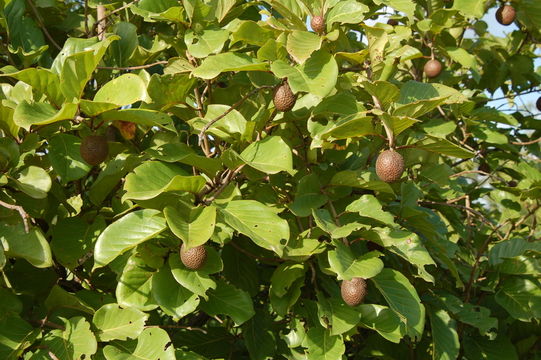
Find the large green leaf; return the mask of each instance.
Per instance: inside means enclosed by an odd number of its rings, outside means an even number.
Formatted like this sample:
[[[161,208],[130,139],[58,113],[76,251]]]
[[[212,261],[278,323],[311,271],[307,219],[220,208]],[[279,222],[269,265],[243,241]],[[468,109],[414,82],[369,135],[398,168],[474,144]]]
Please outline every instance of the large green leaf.
[[[283,61],[279,60],[272,63],[271,68],[272,72],[279,78],[287,78],[289,85],[294,93],[301,92],[306,92],[320,97],[324,97],[330,93],[336,84],[338,73],[338,66],[333,56],[324,50],[320,50],[313,53],[312,55],[304,64],[293,67]]]
[[[272,318],[265,310],[257,309],[254,316],[246,322],[244,324],[242,328],[243,330],[243,337],[251,359],[256,360],[265,360],[274,356],[276,349],[276,342],[275,335],[272,330]]]
[[[415,147],[429,151],[438,153],[454,157],[466,159],[471,158],[476,154],[455,144],[449,141],[449,140],[432,137],[430,136],[428,140],[424,140],[415,144]]]
[[[96,334],[98,338],[101,342],[106,342],[112,340],[125,340],[128,338],[136,338],[140,335],[144,328],[148,315],[134,308],[129,307],[123,309],[117,304],[106,304],[98,309],[95,313],[92,320],[93,324],[99,330]]]
[[[187,172],[176,165],[157,161],[146,161],[134,169],[126,178],[124,185],[125,194],[122,199],[146,200],[154,198],[164,192],[177,191],[183,191],[193,193],[199,193],[205,184],[205,179],[201,176],[188,176]]]
[[[14,123],[29,131],[32,125],[45,125],[64,120],[74,119],[77,110],[77,105],[73,103],[64,103],[60,111],[48,103],[40,102],[31,103],[24,101],[18,104],[13,115]]]
[[[382,210],[382,205],[380,201],[372,195],[364,195],[360,198],[352,202],[346,207],[346,211],[359,213],[359,215],[377,220],[388,225],[392,226],[396,226],[394,220],[394,216],[390,213],[386,212]]]
[[[189,290],[178,283],[173,276],[169,266],[165,265],[152,277],[152,295],[156,302],[165,313],[171,316],[175,319],[179,319],[195,311],[200,301],[198,295],[193,293]]]
[[[484,16],[485,10],[485,0],[455,0],[453,3],[453,8],[461,12],[464,16],[469,17],[480,18]]]
[[[203,301],[200,305],[201,309],[210,315],[224,314],[232,318],[236,325],[241,325],[255,315],[251,298],[248,293],[224,282],[221,280],[217,282],[217,288],[210,291],[208,295],[208,300]]]
[[[527,322],[534,318],[541,318],[541,289],[534,281],[524,278],[513,277],[505,280],[496,294],[495,298],[498,303],[509,312],[510,315],[519,320]]]
[[[188,248],[192,248],[203,244],[209,240],[214,231],[216,220],[216,208],[212,206],[195,208],[180,203],[177,207],[168,206],[164,210],[164,214],[168,225],[172,232],[181,239]]]
[[[75,317],[64,321],[65,330],[53,330],[47,333],[42,340],[42,344],[48,349],[60,360],[66,360],[79,359],[83,356],[90,358],[97,350],[97,342],[93,333],[90,329],[90,324],[82,317]]]
[[[409,335],[416,338],[420,338],[423,332],[425,321],[425,309],[421,302],[415,289],[404,275],[395,270],[386,268],[373,278],[371,279],[382,294],[393,311],[399,316],[401,320],[407,327]]]
[[[59,106],[64,102],[64,98],[60,90],[60,81],[58,75],[48,69],[36,68],[28,68],[20,71],[5,74],[0,76],[8,76],[19,80],[32,86],[32,89],[40,94],[46,94],[49,100],[55,105]]]
[[[281,137],[277,136],[269,136],[264,139],[250,144],[240,155],[245,162],[250,166],[260,171],[270,174],[274,174],[283,171],[293,174],[293,163],[291,150]]]
[[[31,166],[25,168],[19,173],[17,178],[14,180],[18,188],[25,193],[31,197],[37,199],[43,199],[47,197],[47,194],[50,190],[52,185],[52,181],[49,175],[43,168],[36,166],[31,165]]]
[[[208,274],[219,271],[220,271],[222,267],[221,260],[218,255],[215,255],[213,260],[213,254],[207,250],[207,258],[203,268],[196,271],[186,268],[182,262],[178,253],[170,255],[168,263],[171,269],[171,272],[176,281],[185,288],[197,295],[207,299],[208,297],[206,293],[209,289],[216,289],[216,282]]]
[[[130,105],[138,101],[143,101],[147,100],[146,85],[142,78],[134,74],[124,74],[104,84],[97,92],[94,97],[94,102],[111,103],[120,106]]]
[[[211,54],[215,54],[221,51],[225,43],[229,37],[229,31],[218,28],[208,28],[196,33],[189,29],[184,36],[184,41],[191,55],[197,58],[205,58]]]
[[[175,358],[174,352],[174,348],[171,343],[171,339],[166,331],[157,327],[151,327],[143,330],[143,331],[139,336],[136,343],[129,343],[129,344],[117,342],[104,346],[103,353],[107,360],[160,360],[171,360]]]
[[[334,243],[336,247],[335,250],[328,251],[328,259],[331,266],[331,270],[337,274],[339,280],[350,280],[355,277],[367,279],[378,275],[383,268],[383,262],[379,259],[380,253],[376,252],[370,252],[359,257],[355,256],[355,255],[348,246],[339,241],[335,241]]]
[[[288,52],[295,61],[300,64],[304,63],[310,56],[314,51],[319,50],[322,41],[321,37],[313,33],[306,31],[302,31],[296,30],[291,32],[288,36],[287,41],[286,48]]]
[[[210,79],[214,78],[223,72],[234,71],[264,71],[268,68],[266,62],[261,62],[245,54],[237,53],[224,53],[208,57],[203,61],[201,65],[192,72],[192,75],[204,79]]]
[[[363,326],[376,331],[383,337],[388,340],[395,343],[399,343],[404,334],[401,329],[404,326],[401,323],[400,318],[392,310],[385,306],[373,304],[362,304],[356,308],[360,311],[360,321]]]
[[[433,359],[450,360],[456,360],[459,354],[460,344],[456,328],[456,323],[445,310],[431,310],[428,312],[429,316],[433,340]]]
[[[90,171],[91,167],[82,158],[80,152],[81,139],[71,134],[57,134],[49,139],[48,144],[48,157],[54,170],[64,184],[74,180],[77,180],[83,177]]]
[[[275,295],[279,297],[284,297],[287,293],[291,286],[300,278],[304,278],[306,270],[304,264],[292,263],[287,262],[277,267],[273,273],[271,278],[271,282],[270,291]]]
[[[15,225],[9,224],[4,221],[0,222],[0,240],[6,257],[15,257],[24,258],[33,265],[40,268],[48,267],[53,265],[51,250],[48,242],[40,229],[33,226],[27,234],[23,224],[19,223]]]
[[[0,318],[0,358],[8,360],[15,360],[19,359],[25,349],[32,345],[32,344],[40,334],[40,328],[34,328],[27,322],[17,315],[9,313],[5,313]]]
[[[330,25],[336,22],[344,24],[356,24],[361,23],[364,19],[364,14],[369,11],[369,7],[354,0],[347,0],[345,1],[340,1],[330,10],[326,16],[326,23]]]
[[[134,254],[128,260],[123,270],[117,285],[115,294],[119,305],[126,308],[135,308],[143,311],[147,311],[155,309],[157,305],[152,297],[151,289],[152,285],[152,278],[155,272],[146,265],[144,259]]]
[[[309,356],[309,359],[320,360],[341,360],[345,350],[345,346],[341,336],[331,336],[330,331],[316,325],[307,331],[303,346],[307,348],[307,352]]]
[[[126,215],[109,225],[100,235],[96,243],[94,254],[94,268],[102,267],[108,264],[118,256],[126,251],[147,240],[157,235],[166,229],[166,222],[159,211],[150,209],[146,209],[133,212]]]
[[[273,251],[281,257],[285,245],[289,239],[289,227],[287,221],[281,218],[271,209],[259,202],[252,200],[234,200],[219,208],[219,210],[228,225],[252,239],[257,245]]]

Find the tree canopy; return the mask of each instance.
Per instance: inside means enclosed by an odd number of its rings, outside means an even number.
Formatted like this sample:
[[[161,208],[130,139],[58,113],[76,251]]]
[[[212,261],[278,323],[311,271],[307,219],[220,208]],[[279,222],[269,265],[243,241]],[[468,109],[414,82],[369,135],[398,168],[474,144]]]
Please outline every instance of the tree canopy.
[[[540,99],[540,79],[541,1],[514,0],[506,4],[492,0],[132,0],[0,0],[0,359],[104,360],[241,359],[335,360],[346,359],[539,359],[541,331],[541,226]],[[502,34],[492,32],[498,22],[509,26]]]

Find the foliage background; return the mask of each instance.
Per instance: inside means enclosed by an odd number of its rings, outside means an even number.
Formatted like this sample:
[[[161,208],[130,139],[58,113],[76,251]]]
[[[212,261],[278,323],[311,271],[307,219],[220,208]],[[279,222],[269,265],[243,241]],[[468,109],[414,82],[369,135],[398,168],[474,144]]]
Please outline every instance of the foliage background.
[[[339,1],[143,0],[126,3],[110,1],[1,0],[0,183],[0,359],[54,359],[343,359],[381,358],[392,359],[539,359],[541,305],[539,269],[540,126],[534,108],[514,101],[519,94],[538,93],[541,71],[536,66],[541,20],[541,3],[536,0],[511,1],[517,10],[516,30],[493,35],[484,21],[500,4],[491,0],[405,0]],[[375,158],[388,144],[383,122],[392,130],[398,151],[405,157],[407,169],[401,181],[390,185],[379,181],[374,171]],[[110,140],[108,161],[91,168],[79,155],[80,139],[92,133],[106,134]],[[340,296],[339,281],[356,277],[370,279],[364,305],[346,307]],[[205,244],[209,255],[203,270],[189,271],[177,256],[181,241],[190,246]],[[299,98],[292,112],[275,113],[271,89],[285,78]],[[445,69],[434,81],[424,78],[421,69],[433,51]],[[305,27],[312,14],[326,15],[327,33],[320,37]],[[96,23],[97,6],[105,6],[107,16],[101,27]],[[504,97],[503,110],[488,100]],[[398,27],[384,24],[389,16],[400,21]]]

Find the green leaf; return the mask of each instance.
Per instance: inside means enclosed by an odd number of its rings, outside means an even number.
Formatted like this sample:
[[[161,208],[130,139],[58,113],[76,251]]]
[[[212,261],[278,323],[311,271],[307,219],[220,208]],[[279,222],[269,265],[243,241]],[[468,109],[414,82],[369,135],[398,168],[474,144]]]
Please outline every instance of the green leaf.
[[[202,269],[196,271],[186,268],[182,262],[178,253],[171,254],[168,262],[173,276],[178,283],[195,294],[207,299],[208,297],[205,293],[210,289],[216,289],[216,282],[207,275],[213,271],[202,271],[206,268],[216,267],[211,258],[209,257],[210,253],[207,249],[207,259]]]
[[[329,122],[330,127],[317,136],[319,137],[331,141],[365,136],[378,133],[374,128],[372,121],[373,117],[367,116],[365,112],[340,117],[336,122]]]
[[[189,29],[184,36],[184,41],[191,55],[197,58],[205,58],[211,54],[215,54],[221,51],[225,43],[229,37],[229,31],[218,28],[208,28],[196,33]]]
[[[52,255],[48,242],[40,229],[35,227],[30,228],[27,234],[22,223],[15,225],[9,224],[4,221],[0,223],[0,240],[6,257],[16,257],[25,259],[34,266],[40,268],[45,268],[53,265]]]
[[[67,184],[68,182],[82,178],[90,171],[91,167],[81,158],[80,151],[81,139],[71,134],[64,134],[60,133],[52,137],[48,140],[48,156],[54,171],[60,178],[63,184]]]
[[[133,54],[139,44],[137,36],[137,27],[133,24],[128,22],[120,21],[115,24],[113,28],[113,33],[119,36],[121,38],[119,40],[111,44],[111,49],[112,55],[115,60],[117,65],[121,67],[128,65],[128,60]]]
[[[157,106],[162,110],[186,101],[186,97],[194,85],[196,81],[194,78],[189,78],[189,76],[185,74],[175,74],[163,75],[153,74],[148,85],[147,91],[153,102],[152,105]]]
[[[77,105],[72,103],[64,103],[59,111],[51,105],[47,103],[37,102],[31,103],[24,101],[19,103],[15,109],[13,116],[14,122],[21,127],[29,131],[32,125],[45,125],[64,120],[73,119],[77,111]]]
[[[374,219],[391,226],[396,226],[394,220],[394,216],[390,213],[386,212],[382,210],[382,205],[380,201],[372,195],[364,195],[358,199],[352,202],[346,207],[346,211],[351,212],[355,212],[362,216],[367,217]]]
[[[201,191],[206,182],[202,176],[187,176],[187,172],[176,165],[165,163],[158,161],[146,161],[134,169],[133,172],[127,175],[124,185],[125,194],[122,199],[147,200],[152,199],[165,192],[178,191],[188,192],[196,194]]]
[[[15,360],[20,359],[24,350],[33,344],[36,339],[40,334],[40,328],[34,328],[28,323],[17,315],[7,313],[0,316],[0,358],[8,360]]]
[[[299,278],[304,277],[306,270],[304,264],[294,263],[284,263],[277,267],[273,274],[271,278],[271,282],[270,291],[275,295],[279,297],[284,297],[287,293],[289,289]]]
[[[79,266],[93,250],[95,242],[101,232],[105,229],[106,225],[103,217],[99,216],[90,224],[86,223],[81,217],[74,217],[62,219],[56,224],[52,230],[52,236],[51,247],[58,262],[70,269],[73,269]]]
[[[247,236],[258,245],[269,250],[273,251],[281,257],[285,244],[289,238],[289,227],[287,221],[282,219],[269,208],[261,203],[253,200],[234,200],[219,208],[219,210],[228,225],[229,225],[239,232]]]
[[[152,295],[156,302],[165,313],[171,316],[176,320],[178,320],[194,311],[198,306],[200,301],[198,296],[179,284],[172,275],[170,267],[166,264],[152,277]]]
[[[172,123],[172,120],[170,116],[164,113],[158,111],[146,109],[124,109],[120,110],[110,110],[103,113],[98,118],[104,121],[116,121],[118,120],[131,122],[142,125],[151,126],[155,126],[164,127]]]
[[[119,39],[117,35],[112,35],[98,42],[94,39],[90,39],[85,42],[80,42],[81,39],[74,40],[77,44],[66,42],[63,49],[53,64],[53,70],[57,65],[57,69],[60,74],[60,82],[61,90],[67,101],[71,102],[77,99],[80,99],[85,86],[90,79],[98,64],[101,60],[110,44],[114,41]]]
[[[49,175],[43,168],[31,165],[32,166],[27,167],[20,171],[18,176],[15,180],[17,187],[22,191],[31,197],[37,199],[43,199],[47,197],[47,194],[50,190],[52,185],[52,181]]]
[[[109,225],[100,235],[96,243],[94,254],[94,268],[102,267],[108,264],[119,255],[145,241],[152,238],[162,232],[166,227],[166,222],[159,211],[150,209],[146,209],[133,212],[126,215]]]
[[[224,266],[223,272],[226,279],[231,283],[237,287],[248,292],[252,296],[256,295],[259,291],[259,274],[256,261],[235,248],[234,246],[229,245],[224,247],[223,248],[221,254],[223,260]]]
[[[343,340],[340,336],[331,336],[330,331],[318,326],[309,329],[303,343],[303,347],[306,347],[310,360],[341,360],[345,350],[345,346]]]
[[[466,17],[471,17],[480,18],[484,16],[485,10],[485,0],[455,0],[453,3],[453,8],[459,11]]]
[[[123,270],[117,285],[115,294],[119,305],[126,308],[135,308],[143,311],[147,311],[155,309],[157,305],[152,297],[151,289],[152,285],[152,278],[154,274],[153,270],[146,266],[144,259],[134,254],[128,260]]]
[[[338,66],[333,56],[326,51],[320,50],[313,53],[312,55],[304,64],[293,67],[283,61],[279,60],[272,63],[271,70],[278,78],[288,78],[288,83],[294,93],[301,92],[306,92],[321,97],[327,96],[332,90],[336,84],[338,73]]]
[[[403,85],[400,90],[400,96],[398,102],[400,104],[407,104],[419,101],[420,100],[429,100],[439,98],[445,98],[444,104],[448,104],[461,103],[468,100],[467,97],[455,89],[438,83],[423,83],[410,80]]]
[[[260,26],[260,25],[253,21],[244,20],[233,32],[231,38],[231,45],[232,45],[240,41],[244,42],[248,44],[256,45],[260,46],[264,48],[266,43],[273,39],[273,33],[267,29]],[[260,58],[259,50],[258,52],[258,58]]]
[[[269,358],[273,358],[276,350],[276,341],[274,333],[272,332],[273,320],[267,312],[261,309],[257,309],[255,315],[242,326],[243,337],[251,359],[256,360],[264,360]]]
[[[369,11],[369,7],[354,0],[348,0],[344,1],[340,1],[328,12],[326,16],[326,20],[327,26],[329,26],[336,22],[343,24],[356,24],[361,23],[364,19],[364,14]]]
[[[440,153],[441,154],[459,158],[466,159],[472,158],[476,154],[459,146],[447,140],[433,137],[429,137],[429,140],[424,140],[420,142],[415,144],[415,147],[432,152]]]
[[[234,109],[225,116],[211,126],[207,131],[208,134],[214,135],[228,142],[233,142],[241,137],[241,135],[245,133],[246,129],[246,121],[243,115],[238,110]],[[204,118],[197,118],[189,122],[192,127],[197,131],[201,131],[206,124],[230,110],[230,106],[217,104],[212,104],[207,107],[207,111]]]
[[[385,109],[388,108],[391,103],[396,101],[399,97],[400,91],[397,86],[389,82],[385,81],[377,81],[373,82],[365,81],[363,85],[365,89],[370,95],[374,96],[378,99]]]
[[[125,340],[128,338],[136,338],[140,335],[144,328],[148,315],[134,308],[122,308],[117,304],[106,304],[99,308],[95,313],[92,320],[94,326],[98,329],[97,336],[100,342],[106,342],[112,340]]]
[[[278,136],[269,136],[264,139],[250,144],[240,155],[243,160],[250,166],[258,170],[268,174],[275,174],[281,171],[285,171],[293,175],[293,163],[291,150],[284,140]]]
[[[382,294],[391,308],[400,318],[402,322],[406,325],[408,334],[413,337],[420,338],[422,335],[425,322],[425,309],[421,302],[415,289],[404,275],[394,269],[384,269],[376,276],[372,280],[378,289]]]
[[[402,327],[400,319],[392,310],[385,306],[373,304],[360,304],[357,308],[360,312],[360,321],[363,326],[376,331],[383,337],[388,340],[395,343],[399,343],[404,334],[401,329]]]
[[[182,143],[167,143],[155,148],[147,149],[146,152],[151,156],[156,159],[167,162],[178,162],[199,168],[208,175],[213,176],[220,170],[222,169],[221,161],[219,159],[209,158],[199,155],[187,145]]]
[[[255,315],[251,298],[248,293],[224,282],[223,280],[218,280],[216,289],[209,292],[208,296],[208,300],[204,301],[200,304],[200,308],[208,314],[212,316],[219,314],[227,315],[232,318],[236,325],[241,325]]]
[[[428,312],[432,332],[433,342],[433,359],[450,360],[456,360],[459,354],[460,344],[456,328],[456,323],[445,310],[431,310]]]
[[[123,343],[114,342],[110,345],[106,345],[103,350],[103,354],[107,360],[134,360],[138,359],[151,360],[171,360],[172,355],[174,359],[174,349],[171,343],[171,340],[166,331],[157,327],[145,328],[137,340],[137,344],[133,346],[127,346]]]
[[[196,247],[203,244],[209,240],[213,233],[216,221],[216,208],[212,206],[205,207],[203,206],[194,208],[180,204],[176,207],[169,206],[164,209],[164,214],[169,227],[173,233],[181,239],[188,248]]]
[[[73,294],[68,292],[57,285],[54,285],[51,290],[44,302],[45,308],[50,312],[61,309],[68,309],[80,311],[90,315],[94,314],[94,309],[87,304],[83,301]]]
[[[349,331],[358,325],[360,318],[360,314],[357,309],[349,306],[340,298],[330,298],[326,299],[321,296],[318,296],[318,314],[320,319],[326,319],[330,321],[329,327],[332,335],[339,335]]]
[[[519,320],[527,322],[534,318],[541,318],[541,288],[534,282],[526,278],[512,277],[505,280],[496,294],[495,298],[497,303],[507,310],[508,313],[513,317]]]
[[[94,102],[111,103],[120,106],[129,105],[139,101],[143,101],[147,100],[146,85],[142,78],[134,74],[124,74],[104,84],[97,92],[94,97]]]
[[[90,324],[82,317],[74,317],[68,320],[64,319],[65,330],[53,330],[44,335],[42,342],[59,360],[66,360],[79,359],[83,356],[90,358],[90,356],[96,353],[97,349],[97,342],[95,337],[90,328]]]
[[[370,252],[359,257],[355,256],[355,255],[348,246],[339,241],[335,241],[334,244],[336,246],[335,250],[328,251],[328,259],[331,266],[331,270],[337,274],[339,280],[350,280],[355,277],[358,277],[368,279],[378,275],[383,268],[383,262],[379,259],[380,253],[375,251],[374,252]]]
[[[261,62],[245,54],[237,53],[233,53],[229,52],[207,57],[198,68],[192,71],[192,75],[203,79],[213,79],[221,73],[231,71],[266,71],[268,68],[266,62]]]
[[[491,341],[484,337],[478,337],[474,338],[470,337],[464,337],[464,343],[465,355],[470,359],[502,360],[519,360],[515,346],[511,342],[505,335],[500,335],[496,339]]]
[[[302,64],[307,60],[314,51],[319,50],[321,46],[322,38],[316,34],[306,31],[295,30],[290,33],[289,34],[287,39],[286,48],[288,52],[291,56],[297,63]]]
[[[89,191],[89,197],[93,204],[98,205],[102,204],[103,201],[124,177],[129,172],[140,162],[140,158],[135,155],[122,153],[117,155],[114,159],[108,161],[104,169],[99,174],[96,180],[92,184]]]
[[[413,17],[415,9],[415,3],[411,0],[376,0],[377,5],[382,3],[393,8],[394,9],[398,11],[404,12],[409,17]]]
[[[39,95],[46,94],[49,100],[53,103],[58,106],[63,103],[64,99],[59,86],[60,81],[58,75],[48,69],[36,68],[28,68],[16,72],[0,75],[1,76],[11,77],[19,80],[31,86],[33,90],[37,92]]]

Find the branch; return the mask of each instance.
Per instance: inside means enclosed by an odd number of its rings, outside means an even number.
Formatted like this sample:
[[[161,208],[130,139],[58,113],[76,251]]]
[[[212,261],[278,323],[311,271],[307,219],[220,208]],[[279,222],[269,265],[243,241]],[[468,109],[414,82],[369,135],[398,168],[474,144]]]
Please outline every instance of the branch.
[[[105,18],[107,18],[105,6],[103,5],[98,5],[96,10],[97,12],[97,22],[95,23],[93,27],[93,32],[97,27],[97,32],[98,38],[99,40],[103,40],[105,36],[106,24],[102,23]]]
[[[30,217],[26,212],[22,206],[7,203],[0,200],[0,206],[4,207],[5,208],[17,211],[22,219],[24,224],[25,232],[28,233],[29,231],[29,227],[28,220]]]
[[[165,61],[158,61],[150,64],[142,65],[127,67],[114,67],[104,66],[100,66],[96,67],[99,69],[116,70],[133,70],[144,69],[163,64],[167,64],[169,62],[164,60]]]
[[[392,150],[394,147],[394,135],[393,131],[391,127],[383,117],[382,116],[381,120],[386,133],[389,144],[389,146]],[[372,96],[373,102],[374,100],[374,105],[376,109],[382,110],[382,106],[380,101],[379,100],[376,96]]]
[[[201,145],[206,131],[213,125],[220,120],[226,116],[232,111],[237,108],[241,105],[250,97],[262,89],[273,88],[274,86],[267,85],[262,87],[256,88],[251,91],[238,101],[229,108],[229,109],[219,116],[213,119],[208,123],[204,126],[199,135],[199,145]]]
[[[98,16],[98,19],[94,25],[92,31],[95,31],[98,26],[102,26],[99,24],[104,21],[109,17],[117,13],[126,9],[141,0],[134,0],[119,8],[112,11],[108,14],[101,17]],[[100,32],[98,29],[98,34],[100,34]]]
[[[527,94],[540,91],[538,90],[540,89],[530,89],[526,91],[525,92],[513,94],[497,98],[490,99],[486,99],[487,101],[488,102],[501,100],[506,99],[513,98]]]
[[[37,9],[33,3],[32,0],[27,0],[32,10],[35,15],[40,27],[43,31],[46,36],[49,40],[58,50],[61,50],[62,48],[54,39],[50,34],[45,26],[41,17]]]
[[[524,146],[534,144],[540,142],[541,142],[541,138],[538,138],[538,139],[526,142],[511,142],[511,144],[516,145]]]
[[[208,205],[209,204],[219,195],[242,169],[245,165],[244,163],[243,165],[241,165],[233,171],[230,171],[228,175],[222,180],[220,185],[216,190],[213,195],[209,198],[204,200],[203,202]]]

